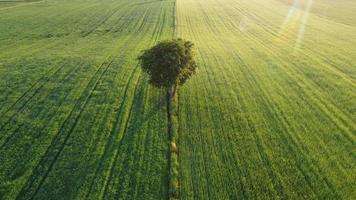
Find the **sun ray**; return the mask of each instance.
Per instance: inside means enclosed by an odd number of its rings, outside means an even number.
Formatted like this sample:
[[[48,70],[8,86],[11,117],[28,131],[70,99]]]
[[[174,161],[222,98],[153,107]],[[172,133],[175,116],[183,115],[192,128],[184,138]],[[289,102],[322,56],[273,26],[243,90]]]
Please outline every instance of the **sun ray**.
[[[301,24],[299,30],[295,46],[295,49],[301,48],[300,47],[303,41],[305,30],[306,24],[307,24],[310,12],[311,9],[313,4],[313,0],[308,0],[305,11],[304,12]]]

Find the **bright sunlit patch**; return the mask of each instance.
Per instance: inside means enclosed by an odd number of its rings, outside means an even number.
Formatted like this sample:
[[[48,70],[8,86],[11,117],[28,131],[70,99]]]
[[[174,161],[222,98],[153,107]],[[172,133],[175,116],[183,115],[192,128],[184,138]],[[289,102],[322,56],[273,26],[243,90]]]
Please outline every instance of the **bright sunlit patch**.
[[[309,14],[311,10],[313,4],[313,0],[294,0],[290,8],[286,17],[281,26],[277,36],[276,39],[276,43],[279,45],[287,43],[293,39],[294,37],[295,41],[294,48],[296,49],[300,47],[303,41],[304,34],[306,25],[308,20]]]
[[[313,2],[313,0],[308,0],[306,8],[304,14],[299,31],[295,47],[298,48],[299,48],[302,42],[304,36],[305,28],[306,25],[308,20],[309,15]]]
[[[294,0],[294,1],[290,9],[289,10],[288,14],[283,23],[280,30],[282,30],[290,21],[293,15],[295,15],[296,12],[299,6],[299,2],[298,0]]]

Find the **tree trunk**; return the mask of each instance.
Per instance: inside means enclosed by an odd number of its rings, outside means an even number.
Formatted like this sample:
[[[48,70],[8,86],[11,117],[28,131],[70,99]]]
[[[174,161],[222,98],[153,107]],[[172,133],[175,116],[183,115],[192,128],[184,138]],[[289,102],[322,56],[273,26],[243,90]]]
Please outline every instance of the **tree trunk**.
[[[168,89],[167,93],[169,97],[169,98],[173,98],[175,96],[177,88],[177,84],[175,84],[175,85],[169,88]]]

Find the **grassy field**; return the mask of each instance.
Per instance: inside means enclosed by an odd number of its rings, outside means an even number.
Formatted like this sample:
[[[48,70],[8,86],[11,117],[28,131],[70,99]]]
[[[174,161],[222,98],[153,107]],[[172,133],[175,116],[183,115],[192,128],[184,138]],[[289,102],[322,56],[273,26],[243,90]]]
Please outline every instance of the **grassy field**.
[[[116,197],[127,199],[158,199],[167,195],[168,169],[166,156],[167,152],[166,116],[163,92],[148,86],[145,78],[139,70],[136,59],[139,52],[159,40],[172,37],[174,22],[173,13],[174,1],[145,2],[141,1],[122,1],[48,1],[38,4],[13,8],[0,13],[0,64],[0,114],[0,199],[96,199],[103,198],[112,199]]]
[[[37,0],[0,0],[0,11],[3,10],[9,9],[17,7],[30,5],[33,4],[41,3],[43,1]]]
[[[179,199],[356,199],[356,150],[355,145],[356,117],[356,3],[352,0],[161,0],[56,0],[12,2],[0,0],[0,199],[168,199],[170,168],[165,92],[148,85],[146,76],[140,70],[136,59],[140,51],[164,39],[182,37],[195,42],[197,60],[199,67],[197,75],[179,90],[177,102],[178,124]]]
[[[288,5],[288,1],[258,0],[177,0],[177,35],[194,41],[197,47],[200,68],[199,75],[180,91],[179,102],[179,130],[181,199],[243,199],[352,199],[356,197],[355,155],[356,57],[356,26],[347,25],[356,21],[345,21],[340,17],[332,21],[314,13],[312,8],[308,14],[302,5],[294,10]],[[327,3],[333,8],[333,2],[315,1],[315,5]],[[342,16],[342,11],[338,14],[333,10],[334,15]]]

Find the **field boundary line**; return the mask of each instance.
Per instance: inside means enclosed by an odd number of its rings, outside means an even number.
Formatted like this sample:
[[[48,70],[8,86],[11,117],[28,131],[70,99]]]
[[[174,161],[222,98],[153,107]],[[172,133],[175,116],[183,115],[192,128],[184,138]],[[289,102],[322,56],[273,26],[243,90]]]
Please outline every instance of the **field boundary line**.
[[[4,8],[0,8],[0,12],[2,10],[6,10],[18,7],[21,7],[31,5],[42,3],[48,1],[46,0],[40,0],[42,1],[31,2],[18,5],[7,7]]]

